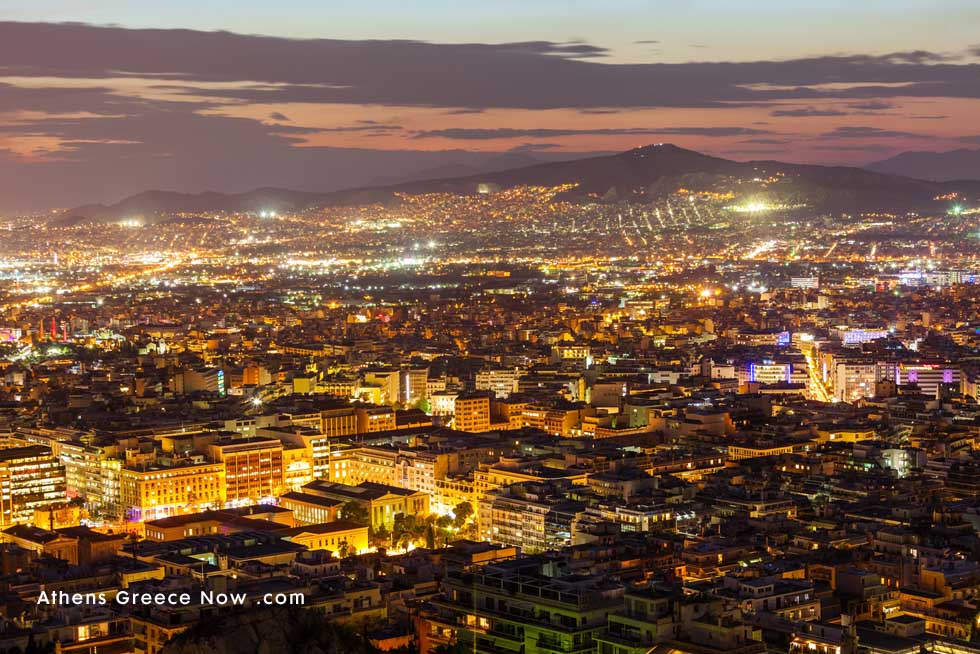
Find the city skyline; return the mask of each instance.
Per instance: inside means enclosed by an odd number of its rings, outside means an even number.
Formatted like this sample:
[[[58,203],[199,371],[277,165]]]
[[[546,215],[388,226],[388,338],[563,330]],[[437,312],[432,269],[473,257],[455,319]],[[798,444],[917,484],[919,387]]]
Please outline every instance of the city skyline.
[[[843,2],[693,0],[680,6],[651,1],[405,2],[43,0],[0,9],[0,624],[0,654],[980,654],[980,122],[980,5],[974,0]]]

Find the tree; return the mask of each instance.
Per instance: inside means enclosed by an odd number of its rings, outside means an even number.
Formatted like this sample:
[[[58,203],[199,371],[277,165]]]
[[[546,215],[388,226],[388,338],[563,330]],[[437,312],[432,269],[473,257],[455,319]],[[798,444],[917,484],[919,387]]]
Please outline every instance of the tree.
[[[451,531],[450,531],[454,521],[452,517],[448,515],[441,515],[436,519],[435,526],[444,547],[449,542],[451,535]]]
[[[339,512],[339,517],[344,520],[352,522],[360,526],[370,526],[370,517],[367,509],[359,503],[355,501],[349,501],[342,506]]]
[[[372,547],[379,548],[386,548],[391,546],[391,534],[383,523],[376,529],[369,527],[369,542]]]
[[[395,515],[392,529],[393,541],[393,546],[403,549],[407,549],[412,544],[417,544],[426,537],[427,522],[418,520],[415,515],[399,513]]]
[[[455,507],[453,512],[455,516],[453,524],[457,529],[461,529],[465,524],[473,515],[474,511],[472,506],[469,502],[463,501]]]

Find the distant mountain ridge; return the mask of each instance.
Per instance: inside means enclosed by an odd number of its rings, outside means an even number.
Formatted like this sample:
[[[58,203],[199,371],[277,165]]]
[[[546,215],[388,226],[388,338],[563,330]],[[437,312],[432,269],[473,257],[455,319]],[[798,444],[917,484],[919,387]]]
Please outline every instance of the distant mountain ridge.
[[[396,193],[409,194],[443,192],[465,194],[476,193],[481,183],[503,188],[525,185],[545,186],[576,185],[563,199],[594,201],[625,198],[650,199],[685,185],[725,187],[733,179],[743,180],[781,174],[789,191],[809,206],[829,211],[912,210],[935,206],[935,197],[953,191],[980,194],[980,182],[938,182],[904,177],[852,167],[835,167],[764,161],[737,162],[692,151],[670,144],[658,144],[636,148],[623,153],[556,162],[539,163],[495,172],[319,193],[265,187],[237,195],[212,192],[193,194],[149,190],[111,205],[85,205],[63,214],[62,220],[111,220],[224,211],[228,212],[297,211],[317,206],[336,206],[391,201]]]
[[[980,149],[963,148],[944,152],[915,151],[905,152],[890,158],[872,163],[864,167],[869,170],[889,174],[894,174],[934,181],[980,180]]]

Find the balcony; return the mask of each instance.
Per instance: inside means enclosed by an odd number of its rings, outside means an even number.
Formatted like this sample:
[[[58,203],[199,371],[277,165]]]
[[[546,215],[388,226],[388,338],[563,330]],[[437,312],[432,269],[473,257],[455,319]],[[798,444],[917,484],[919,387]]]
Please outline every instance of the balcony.
[[[536,649],[540,651],[556,653],[557,654],[589,654],[596,651],[596,643],[594,642],[584,645],[580,645],[568,647],[562,643],[546,639],[538,639],[535,644]]]

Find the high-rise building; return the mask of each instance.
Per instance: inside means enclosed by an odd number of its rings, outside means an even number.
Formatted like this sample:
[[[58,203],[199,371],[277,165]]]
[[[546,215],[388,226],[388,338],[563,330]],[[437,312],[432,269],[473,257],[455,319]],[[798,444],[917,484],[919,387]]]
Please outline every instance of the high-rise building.
[[[32,445],[0,450],[0,526],[30,523],[33,519],[35,509],[65,502],[67,498],[66,477],[64,465],[52,453],[51,447]]]
[[[282,493],[284,481],[283,472],[283,445],[280,440],[269,438],[254,437],[256,438],[236,438],[219,440],[209,446],[209,454],[213,460],[224,463],[225,473],[225,500],[228,505],[235,506],[254,504],[264,499],[276,497]]]
[[[485,393],[469,393],[457,397],[454,404],[454,410],[453,427],[460,431],[475,433],[486,432],[490,430],[490,395]]]

